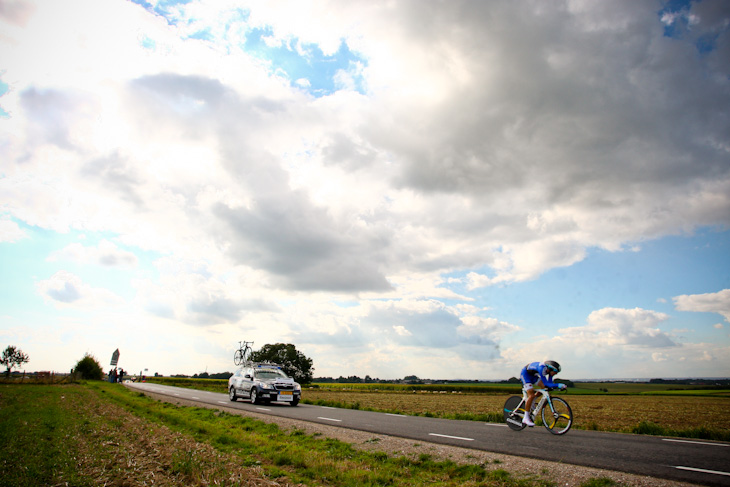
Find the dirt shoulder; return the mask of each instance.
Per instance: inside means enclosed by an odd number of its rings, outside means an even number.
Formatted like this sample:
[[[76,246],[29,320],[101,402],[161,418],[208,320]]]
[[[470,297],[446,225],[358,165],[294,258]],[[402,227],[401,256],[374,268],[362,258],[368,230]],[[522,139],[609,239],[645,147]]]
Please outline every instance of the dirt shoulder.
[[[352,444],[354,448],[370,451],[380,451],[393,455],[400,455],[415,458],[425,453],[438,460],[449,460],[464,464],[479,464],[490,470],[503,469],[518,477],[539,477],[553,482],[557,485],[567,487],[577,487],[590,479],[601,478],[612,479],[617,485],[644,487],[688,487],[695,484],[684,483],[612,471],[544,461],[425,442],[365,432],[332,426],[266,415],[223,406],[213,406],[152,393],[144,392],[155,399],[185,406],[225,409],[227,413],[255,418],[267,423],[276,423],[284,430],[298,429],[310,434],[317,434]]]

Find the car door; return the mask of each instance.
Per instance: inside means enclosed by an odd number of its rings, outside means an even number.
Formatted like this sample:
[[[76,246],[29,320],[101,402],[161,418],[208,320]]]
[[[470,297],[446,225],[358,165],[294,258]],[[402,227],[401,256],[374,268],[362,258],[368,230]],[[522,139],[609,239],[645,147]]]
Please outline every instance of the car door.
[[[231,379],[231,386],[238,394],[241,390],[242,382],[242,374],[240,369],[236,371],[235,371]]]
[[[242,388],[245,394],[250,397],[250,393],[254,383],[253,379],[254,377],[254,372],[252,368],[248,368],[244,370],[242,381]]]

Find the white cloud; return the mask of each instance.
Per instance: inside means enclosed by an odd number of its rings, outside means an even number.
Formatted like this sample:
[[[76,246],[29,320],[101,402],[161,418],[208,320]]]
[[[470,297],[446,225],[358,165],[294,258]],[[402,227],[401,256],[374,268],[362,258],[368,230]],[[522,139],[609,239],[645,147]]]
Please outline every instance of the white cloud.
[[[400,336],[412,336],[412,333],[403,326],[399,325],[394,325],[396,326],[393,326],[394,331]]]
[[[102,240],[97,247],[90,247],[77,243],[70,244],[64,248],[49,255],[48,260],[52,262],[59,261],[70,261],[84,263],[93,263],[101,266],[110,267],[135,267],[138,263],[138,259],[134,253],[124,250],[118,248],[116,244],[107,240]]]
[[[3,10],[0,55],[4,64],[0,78],[10,86],[1,103],[11,115],[0,134],[0,239],[16,243],[24,234],[16,222],[47,230],[110,235],[96,247],[72,244],[52,254],[50,262],[70,261],[137,268],[136,248],[161,253],[159,276],[139,276],[135,304],[149,319],[244,332],[253,318],[281,338],[307,339],[313,348],[338,343],[358,355],[327,358],[336,362],[365,364],[400,346],[418,350],[399,359],[407,366],[418,353],[446,354],[461,346],[494,360],[510,360],[499,346],[517,326],[449,303],[475,300],[480,288],[534,280],[551,269],[570,266],[586,258],[588,248],[633,251],[639,242],[730,222],[730,146],[728,118],[727,38],[714,3],[702,2],[683,13],[696,32],[719,32],[717,51],[699,57],[693,40],[665,38],[663,28],[682,19],[658,16],[653,4],[568,2],[548,8],[530,3],[330,3],[192,2],[174,7],[179,22],[169,22],[131,2],[73,0],[29,3],[29,10]],[[336,73],[336,93],[318,99],[306,90],[314,85],[307,79],[287,80],[269,64],[242,49],[250,28],[268,28],[267,41],[302,53],[313,42],[327,55],[337,53],[343,42],[363,60]],[[561,330],[563,342],[651,348],[677,345],[660,327],[667,315],[651,311],[606,309],[593,312],[586,326]],[[103,294],[67,272],[39,283],[39,292],[66,306],[104,300]],[[676,309],[729,313],[722,294],[676,297]],[[191,36],[202,30],[210,35],[205,41]],[[466,279],[448,279],[456,271]]]
[[[710,293],[690,295],[681,295],[673,298],[676,309],[680,311],[707,312],[719,313],[730,323],[730,289],[725,289],[716,293]]]
[[[83,282],[80,277],[67,271],[62,271],[57,272],[48,279],[39,281],[36,285],[38,292],[45,297],[50,299],[56,306],[81,308],[82,309],[107,307],[112,306],[119,306],[124,304],[124,299],[104,288],[95,288]]]
[[[136,305],[151,315],[196,326],[210,327],[222,324],[235,324],[250,319],[260,313],[266,314],[279,312],[279,307],[270,296],[261,292],[256,282],[260,275],[245,268],[229,268],[224,274],[217,272],[213,266],[206,262],[189,262],[184,265],[173,259],[160,259],[157,263],[160,274],[159,280],[138,279],[133,282],[137,290]]]
[[[572,379],[603,379],[674,377],[717,377],[722,375],[718,370],[730,370],[730,347],[725,343],[683,343],[679,346],[666,347],[660,342],[654,345],[628,345],[629,340],[608,338],[604,341],[600,335],[593,331],[586,333],[576,333],[574,329],[568,329],[555,336],[538,337],[520,344],[519,348],[507,348],[502,351],[502,355],[505,359],[505,374],[511,369],[514,375],[519,371],[519,367],[528,361],[551,359],[560,361],[563,371],[560,376]]]
[[[178,8],[185,21],[171,26],[135,5],[80,1],[69,5],[40,8],[25,29],[13,31],[14,44],[4,43],[12,85],[14,147],[19,157],[31,163],[22,176],[3,181],[13,214],[26,221],[57,229],[86,227],[121,233],[126,242],[165,250],[180,245],[181,229],[189,242],[227,240],[229,257],[242,264],[254,260],[282,286],[294,289],[388,290],[388,275],[415,268],[493,267],[494,278],[472,274],[470,287],[531,280],[548,270],[581,261],[591,245],[619,251],[626,242],[686,230],[688,226],[727,222],[729,178],[715,175],[728,153],[716,148],[727,132],[709,121],[721,103],[689,107],[680,118],[671,110],[680,101],[660,98],[651,89],[667,76],[685,83],[674,95],[701,92],[711,99],[723,96],[685,74],[698,59],[672,57],[655,15],[644,15],[643,7],[602,6],[600,15],[589,8],[516,13],[514,6],[465,4],[463,9],[388,7],[356,3],[332,13],[325,3],[305,10],[268,6],[252,7],[248,26],[273,25],[273,38],[318,43],[325,53],[336,51],[343,38],[368,61],[357,69],[369,87],[368,98],[339,94],[316,102],[289,88],[234,45],[241,35],[216,23],[237,15],[229,4],[206,9],[203,3]],[[179,37],[216,24],[210,33],[226,49],[214,50],[214,42]],[[45,63],[28,63],[30,50],[39,60],[53,57],[60,75],[44,77]],[[63,171],[38,166],[46,151],[64,161]],[[706,155],[686,178],[686,155],[699,151]],[[682,132],[684,121],[698,137],[665,138],[657,134]],[[137,42],[144,35],[169,48],[151,51]],[[338,142],[337,159],[321,141],[334,137]],[[63,35],[51,35],[59,18],[68,19]],[[541,50],[524,48],[525,31]],[[435,28],[426,36],[417,26],[426,20]],[[669,59],[671,63],[641,63],[641,58]],[[645,37],[659,36],[647,53]],[[497,19],[511,19],[508,31]],[[447,27],[455,22],[462,26],[458,33]],[[305,172],[318,175],[302,182]]]
[[[4,218],[0,218],[0,242],[16,242],[23,239],[27,237],[27,235],[25,231],[21,229],[17,223],[11,220]]]
[[[606,308],[592,312],[588,318],[587,326],[559,329],[562,338],[585,347],[610,347],[625,346],[645,348],[662,348],[678,346],[673,339],[659,328],[660,323],[667,320],[669,316],[663,313],[638,308],[630,309]]]
[[[664,362],[668,361],[669,358],[667,354],[659,352],[652,353],[652,359],[656,362]]]

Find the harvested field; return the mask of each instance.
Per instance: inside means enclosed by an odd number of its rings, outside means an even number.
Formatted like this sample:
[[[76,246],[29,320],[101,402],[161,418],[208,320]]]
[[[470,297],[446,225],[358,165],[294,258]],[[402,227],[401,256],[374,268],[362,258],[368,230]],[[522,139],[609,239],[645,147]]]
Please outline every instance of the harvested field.
[[[721,397],[657,396],[629,395],[580,395],[560,394],[570,404],[575,416],[575,427],[603,431],[629,431],[642,421],[647,421],[666,428],[681,430],[696,428],[708,428],[730,430],[730,418],[726,413],[730,404],[730,399]],[[304,391],[303,397],[308,401],[326,401],[345,404],[357,404],[362,409],[372,409],[401,412],[407,414],[442,416],[465,414],[501,413],[503,405],[508,395],[496,394],[455,394],[362,392],[324,391],[312,389]]]

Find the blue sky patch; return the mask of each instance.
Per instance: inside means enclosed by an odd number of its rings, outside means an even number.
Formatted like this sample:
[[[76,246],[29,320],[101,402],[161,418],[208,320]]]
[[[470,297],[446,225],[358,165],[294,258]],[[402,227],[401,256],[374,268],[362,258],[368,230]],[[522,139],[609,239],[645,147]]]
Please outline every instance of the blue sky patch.
[[[0,97],[1,97],[7,93],[9,89],[9,85],[0,79]],[[0,104],[0,118],[9,118],[9,114]]]
[[[147,36],[144,36],[141,40],[140,42],[143,48],[153,51],[156,50],[157,45],[155,41]]]
[[[678,39],[693,41],[699,53],[704,55],[715,50],[717,46],[716,43],[721,32],[704,32],[698,27],[693,28],[693,22],[690,14],[693,4],[698,2],[691,0],[669,0],[658,13],[658,17],[664,25],[664,36],[674,39]]]
[[[141,6],[147,10],[165,18],[170,25],[177,25],[179,20],[176,16],[174,6],[190,4],[192,0],[161,0],[155,5],[145,0],[131,0],[133,3]]]
[[[292,85],[304,88],[316,96],[323,96],[331,94],[339,89],[336,77],[339,72],[348,72],[353,75],[353,67],[358,64],[365,65],[366,61],[350,50],[345,42],[341,43],[338,52],[331,56],[325,55],[316,44],[299,44],[298,39],[293,39],[286,45],[270,45],[266,44],[266,38],[274,35],[270,28],[263,29],[258,28],[252,30],[246,41],[244,48],[250,54],[271,63],[272,70],[284,73],[289,78]],[[354,72],[353,80],[357,91],[362,92],[362,78]]]

